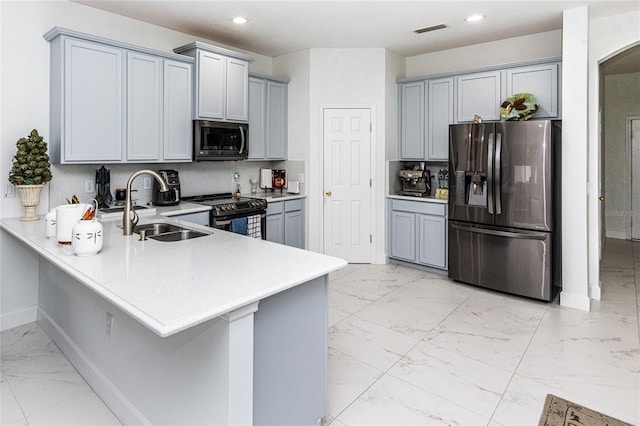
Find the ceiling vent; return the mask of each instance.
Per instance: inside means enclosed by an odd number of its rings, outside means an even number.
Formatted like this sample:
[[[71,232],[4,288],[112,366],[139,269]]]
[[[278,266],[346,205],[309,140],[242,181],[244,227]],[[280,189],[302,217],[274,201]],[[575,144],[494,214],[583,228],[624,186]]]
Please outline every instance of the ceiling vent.
[[[422,34],[428,32],[434,31],[442,29],[449,27],[448,26],[444,24],[440,24],[436,25],[419,29],[413,31],[418,34]]]

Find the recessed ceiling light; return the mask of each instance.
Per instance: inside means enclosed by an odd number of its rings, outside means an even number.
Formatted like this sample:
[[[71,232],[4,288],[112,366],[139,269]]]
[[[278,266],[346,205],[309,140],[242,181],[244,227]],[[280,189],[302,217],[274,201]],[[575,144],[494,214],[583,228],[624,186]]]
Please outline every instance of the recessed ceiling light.
[[[248,19],[244,17],[236,17],[232,19],[232,22],[236,24],[246,24],[248,21]]]
[[[483,15],[473,15],[466,18],[465,19],[466,22],[475,22],[483,20],[487,16]]]

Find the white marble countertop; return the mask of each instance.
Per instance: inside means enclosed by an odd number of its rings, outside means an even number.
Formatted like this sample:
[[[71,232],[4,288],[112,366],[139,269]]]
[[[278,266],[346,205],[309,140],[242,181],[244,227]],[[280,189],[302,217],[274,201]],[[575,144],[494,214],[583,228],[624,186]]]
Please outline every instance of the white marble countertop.
[[[341,268],[347,264],[344,260],[253,238],[160,216],[146,216],[140,218],[140,224],[151,222],[177,222],[189,228],[201,230],[211,235],[184,241],[164,242],[153,240],[139,241],[139,235],[123,236],[120,221],[103,221],[104,247],[98,255],[83,257],[74,256],[71,246],[63,246],[45,236],[44,221],[22,222],[18,218],[2,219],[0,223],[2,228],[32,248],[40,255],[106,299],[160,336],[166,337]]]
[[[409,196],[397,195],[387,195],[387,198],[398,199],[423,202],[435,203],[444,204],[448,204],[448,199],[443,199],[435,198],[434,196],[424,197]]]

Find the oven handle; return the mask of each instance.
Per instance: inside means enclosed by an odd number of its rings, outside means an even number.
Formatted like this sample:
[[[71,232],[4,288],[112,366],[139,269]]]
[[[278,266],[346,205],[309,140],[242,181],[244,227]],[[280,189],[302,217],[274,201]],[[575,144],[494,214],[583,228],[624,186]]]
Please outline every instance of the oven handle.
[[[217,221],[215,221],[215,226],[223,226],[230,225],[231,223],[231,219],[227,219],[229,220]],[[263,213],[260,215],[262,220],[264,218],[266,217],[266,213]],[[248,217],[253,215],[249,215],[247,216],[239,216],[242,217]]]

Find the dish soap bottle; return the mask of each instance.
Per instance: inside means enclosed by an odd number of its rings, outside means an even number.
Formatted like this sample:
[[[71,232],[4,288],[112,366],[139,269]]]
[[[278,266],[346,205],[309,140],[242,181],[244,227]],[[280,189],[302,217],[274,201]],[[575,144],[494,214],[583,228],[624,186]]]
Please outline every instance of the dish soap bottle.
[[[240,199],[241,195],[241,186],[238,182],[237,186],[236,191],[234,194],[234,195],[236,199]]]

